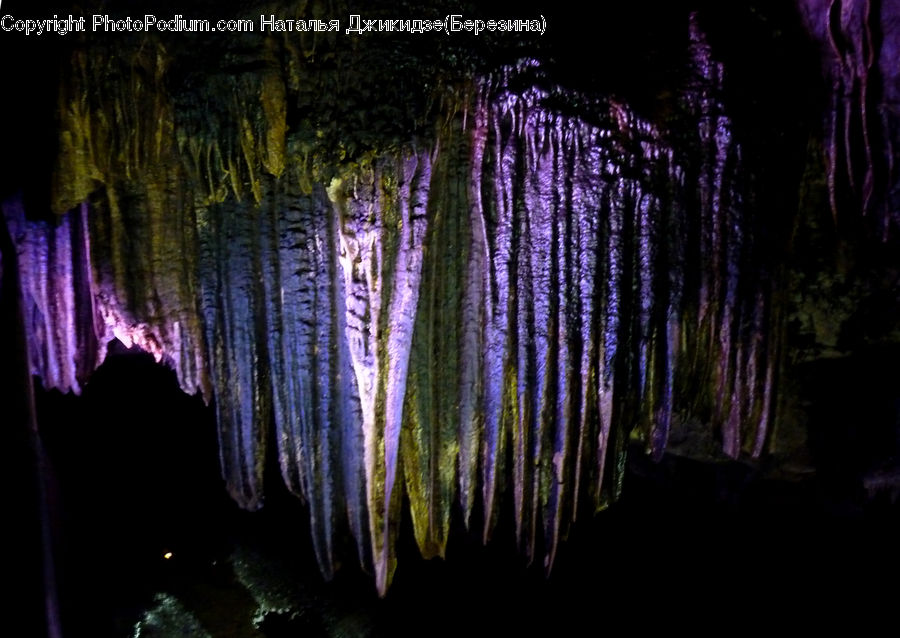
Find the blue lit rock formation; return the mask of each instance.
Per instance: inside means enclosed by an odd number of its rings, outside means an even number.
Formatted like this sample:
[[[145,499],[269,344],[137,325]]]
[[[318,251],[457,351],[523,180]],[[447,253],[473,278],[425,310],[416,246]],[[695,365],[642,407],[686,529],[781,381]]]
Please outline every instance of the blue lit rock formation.
[[[730,458],[763,453],[775,409],[773,390],[781,359],[783,321],[772,275],[773,238],[764,235],[748,182],[751,178],[722,95],[724,73],[695,19],[686,27],[688,78],[676,99],[679,136],[620,100],[560,86],[531,58],[497,68],[443,94],[428,134],[356,153],[343,141],[325,161],[315,153],[328,131],[288,127],[288,116],[309,90],[295,68],[303,52],[265,50],[233,76],[208,79],[221,101],[169,94],[167,54],[148,45],[125,62],[76,51],[62,95],[55,206],[73,210],[54,223],[26,220],[18,198],[4,203],[3,212],[17,247],[34,373],[49,387],[77,392],[113,337],[145,349],[175,369],[185,392],[201,392],[216,405],[222,470],[229,492],[243,508],[263,505],[266,450],[275,445],[284,483],[308,505],[316,559],[327,577],[336,569],[336,537],[348,529],[383,594],[395,570],[394,548],[405,494],[419,547],[425,556],[444,555],[454,503],[485,540],[493,533],[504,495],[511,495],[520,549],[549,568],[571,522],[605,507],[621,493],[627,443],[636,440],[659,459],[678,420],[696,418],[709,426]],[[865,209],[894,177],[852,164],[846,178],[861,182]]]

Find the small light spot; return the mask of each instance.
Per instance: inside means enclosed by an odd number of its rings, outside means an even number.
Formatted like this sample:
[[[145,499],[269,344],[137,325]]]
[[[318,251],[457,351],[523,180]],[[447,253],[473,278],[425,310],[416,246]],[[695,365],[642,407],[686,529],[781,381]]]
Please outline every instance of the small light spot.
[[[171,552],[167,552],[163,554],[163,558],[167,560],[171,559],[173,557],[173,553]]]

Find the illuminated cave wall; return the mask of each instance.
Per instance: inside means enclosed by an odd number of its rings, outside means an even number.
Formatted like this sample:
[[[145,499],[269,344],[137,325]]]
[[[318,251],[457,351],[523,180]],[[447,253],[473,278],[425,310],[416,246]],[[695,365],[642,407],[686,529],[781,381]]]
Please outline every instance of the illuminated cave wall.
[[[695,418],[708,425],[729,457],[761,455],[775,414],[774,387],[782,359],[783,309],[774,275],[781,238],[765,231],[766,213],[759,210],[723,95],[726,67],[716,58],[696,17],[684,22],[686,69],[668,129],[619,100],[558,85],[536,59],[525,58],[437,87],[409,138],[371,146],[303,118],[303,105],[314,99],[309,50],[288,39],[269,38],[232,72],[207,76],[203,91],[174,91],[172,57],[161,44],[121,53],[72,51],[59,96],[59,144],[52,205],[62,215],[56,224],[28,219],[20,198],[4,201],[3,212],[18,253],[31,370],[47,386],[77,393],[112,338],[141,347],[175,369],[182,388],[216,402],[222,472],[233,499],[249,510],[263,505],[266,446],[276,446],[284,482],[308,504],[315,554],[326,576],[336,565],[334,539],[347,528],[356,540],[360,562],[373,565],[379,592],[387,591],[395,566],[394,547],[405,493],[419,547],[425,556],[443,555],[453,504],[458,500],[467,524],[480,506],[485,540],[496,523],[502,493],[512,494],[519,545],[549,568],[571,522],[608,504],[621,492],[627,443],[636,439],[659,459],[674,422]],[[870,133],[872,118],[850,102],[831,114],[828,180],[837,207],[838,155],[847,153],[846,190],[857,188],[864,209],[889,204],[895,169],[876,160],[871,140],[856,153],[833,132],[854,118]],[[867,100],[861,70],[839,76]],[[889,113],[882,126],[897,126]]]

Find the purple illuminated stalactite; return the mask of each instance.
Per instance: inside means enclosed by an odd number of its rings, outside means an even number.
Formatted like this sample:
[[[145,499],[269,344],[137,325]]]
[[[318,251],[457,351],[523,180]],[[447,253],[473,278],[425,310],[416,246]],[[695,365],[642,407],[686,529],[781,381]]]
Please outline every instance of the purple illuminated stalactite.
[[[615,368],[618,357],[621,301],[621,285],[623,274],[622,234],[624,221],[621,203],[625,196],[624,187],[618,179],[614,188],[603,197],[601,211],[606,213],[607,223],[606,233],[605,304],[597,381],[599,430],[597,443],[596,468],[595,507],[600,507],[603,502],[602,491],[606,471],[607,449],[613,424],[616,386],[615,379]],[[616,177],[620,170],[613,164],[605,162],[606,169]]]
[[[601,280],[598,275],[601,229],[603,223],[600,196],[601,189],[590,176],[601,171],[597,129],[588,129],[583,139],[573,132],[572,157],[572,192],[567,203],[575,214],[572,230],[573,235],[570,250],[576,252],[572,258],[574,265],[573,280],[578,292],[570,312],[577,319],[578,339],[580,357],[572,384],[573,389],[578,386],[578,403],[570,402],[572,409],[566,417],[569,421],[577,418],[577,444],[573,446],[574,457],[571,494],[572,520],[577,519],[585,482],[582,478],[594,457],[596,429],[596,389],[592,385],[598,374],[597,354],[600,350],[601,331],[596,327],[603,315],[599,289]]]
[[[331,266],[333,274],[331,286],[334,301],[332,310],[336,324],[332,329],[338,331],[335,335],[336,355],[334,374],[341,387],[341,395],[335,409],[335,417],[342,424],[341,437],[341,457],[343,488],[346,516],[357,545],[357,550],[361,565],[367,566],[372,559],[371,544],[368,539],[370,514],[367,498],[365,454],[365,435],[362,427],[363,421],[362,405],[349,342],[347,320],[348,315],[343,256],[341,238],[341,221],[338,215],[332,215],[329,224],[329,237],[334,253]]]
[[[197,305],[201,298],[197,259],[200,253],[194,211],[175,185],[178,172],[166,164],[146,182],[131,180],[107,188],[104,196],[91,206],[89,226],[93,241],[91,259],[95,280],[95,304],[108,332],[128,347],[139,347],[175,371],[180,386],[188,394],[202,393],[208,401],[212,396],[201,315],[203,310]]]
[[[872,24],[872,2],[868,0],[848,2],[841,0],[833,0],[828,10],[828,38],[835,60],[833,94],[835,98],[831,114],[832,121],[831,128],[834,139],[829,146],[832,190],[830,194],[834,214],[837,215],[837,196],[834,186],[839,163],[843,159],[846,179],[850,190],[859,194],[862,213],[867,212],[874,189],[874,168],[869,115],[869,80],[875,62],[876,44],[873,40]],[[862,183],[858,183],[857,172],[854,160],[853,128],[857,126],[862,139],[863,169]],[[843,158],[834,154],[840,145]]]
[[[656,301],[654,297],[653,282],[655,266],[654,243],[654,219],[658,213],[651,197],[638,191],[636,195],[637,208],[636,212],[637,262],[634,271],[638,280],[638,313],[639,321],[638,352],[638,369],[639,379],[637,393],[644,402],[652,405],[653,367],[653,330],[651,326],[651,317]]]
[[[461,349],[460,411],[459,436],[459,497],[467,527],[473,511],[478,480],[477,471],[483,443],[483,434],[496,417],[488,417],[488,406],[485,390],[487,379],[485,371],[487,355],[487,332],[490,326],[488,301],[491,297],[491,269],[488,262],[488,231],[483,198],[483,166],[488,135],[488,111],[483,90],[477,97],[472,111],[471,146],[471,165],[468,183],[468,217],[471,235],[462,304],[463,339]]]
[[[697,120],[699,137],[699,163],[696,194],[700,211],[700,288],[698,292],[698,333],[684,335],[694,347],[708,349],[713,381],[711,392],[713,421],[720,427],[724,453],[736,458],[743,448],[759,455],[766,434],[771,406],[766,392],[761,399],[755,392],[756,388],[770,388],[774,351],[758,347],[755,342],[762,337],[754,331],[766,331],[771,327],[760,322],[763,280],[748,269],[754,250],[753,224],[742,196],[742,162],[740,148],[732,138],[731,124],[717,95],[722,89],[724,71],[722,65],[713,60],[711,50],[693,15],[691,22],[691,50],[695,79],[685,97],[687,106]],[[702,359],[695,358],[694,366],[704,367]]]
[[[104,244],[116,217],[83,204],[52,222],[26,220],[21,202],[13,200],[4,204],[4,212],[20,253],[20,278],[26,313],[32,372],[41,377],[45,387],[78,393],[82,384],[105,356],[107,343],[117,337],[126,347],[139,346],[173,367],[183,388],[191,393],[201,389],[208,395],[205,350],[198,342],[192,328],[198,325],[195,300],[187,296],[184,283],[174,290],[164,283],[180,268],[166,263],[163,258],[150,259],[154,273],[144,273],[153,283],[152,289],[139,291],[157,304],[154,310],[144,307],[148,321],[139,320],[137,311],[123,307],[114,283],[125,276],[107,258],[110,251]],[[149,252],[175,254],[182,248],[193,251],[189,234],[174,246],[160,246],[158,240]],[[137,252],[147,247],[145,229],[138,229],[133,244]],[[98,257],[91,242],[101,245]]]
[[[284,482],[309,505],[314,549],[324,575],[334,571],[334,536],[348,522],[362,561],[374,565],[378,590],[384,593],[391,579],[402,495],[409,498],[415,533],[424,555],[442,555],[451,506],[457,494],[468,525],[481,489],[485,540],[493,530],[508,480],[521,548],[549,568],[570,520],[608,504],[622,489],[626,448],[632,432],[659,459],[684,404],[675,387],[697,385],[728,454],[761,453],[769,418],[777,341],[764,336],[774,321],[764,288],[750,267],[759,249],[741,193],[741,157],[719,99],[723,72],[694,20],[690,32],[695,76],[681,103],[697,130],[684,159],[659,130],[625,105],[534,82],[513,90],[517,80],[541,71],[528,60],[477,81],[459,140],[441,131],[430,150],[385,155],[303,195],[273,179],[260,181],[260,205],[234,201],[199,206],[183,245],[199,272],[199,286],[169,287],[179,268],[159,263],[173,252],[164,215],[153,219],[150,233],[134,234],[141,279],[166,293],[157,301],[131,289],[139,307],[122,308],[122,248],[105,247],[115,259],[91,263],[84,215],[65,218],[58,228],[24,225],[28,289],[35,301],[30,337],[45,350],[34,368],[53,383],[74,388],[80,379],[75,351],[86,326],[148,349],[178,370],[182,384],[195,387],[209,370],[218,411],[222,473],[235,500],[248,509],[260,506],[266,446],[276,443]],[[104,241],[121,237],[128,211],[109,210],[100,221]],[[577,115],[551,105],[574,97]],[[206,328],[205,350],[193,337],[198,324]],[[185,291],[198,295],[199,320]],[[272,415],[276,441],[267,440]]]
[[[81,384],[103,359],[108,338],[106,328],[98,315],[95,299],[96,291],[91,264],[87,205],[82,205],[55,222],[27,221],[21,199],[12,199],[3,203],[3,214],[18,252],[18,263],[26,327],[29,340],[30,366],[32,373],[41,377],[45,387],[67,392],[81,393]]]
[[[577,121],[560,120],[558,128],[555,180],[558,194],[554,203],[557,225],[558,277],[556,337],[560,345],[557,375],[555,405],[547,408],[555,410],[555,421],[549,437],[552,447],[545,454],[544,480],[549,484],[541,487],[549,492],[544,518],[545,566],[549,570],[554,563],[558,544],[577,507],[577,481],[579,445],[585,420],[587,384],[592,369],[590,349],[597,242],[597,206],[588,177],[594,167],[587,168],[591,155],[585,151],[586,143],[594,136],[595,128]]]
[[[740,343],[735,337],[739,335],[740,309],[738,305],[738,288],[740,249],[740,222],[735,219],[736,213],[733,207],[739,203],[731,201],[733,182],[726,174],[728,157],[731,147],[727,123],[720,119],[715,135],[715,183],[712,214],[714,218],[716,262],[720,270],[717,296],[720,296],[720,317],[717,332],[719,351],[718,386],[715,405],[718,417],[723,424],[723,448],[728,456],[737,457],[740,451],[740,423],[738,407],[742,398],[739,394],[741,370],[740,365]]]
[[[573,222],[579,221],[571,204],[571,186],[566,183],[567,176],[572,174],[571,156],[568,148],[573,142],[572,123],[558,116],[553,123],[551,142],[553,153],[553,191],[549,198],[553,213],[555,258],[551,275],[552,314],[547,328],[549,341],[556,344],[556,366],[548,365],[545,401],[541,411],[541,427],[544,431],[539,488],[541,495],[540,510],[543,514],[543,528],[545,551],[544,564],[549,569],[554,561],[564,510],[569,506],[567,486],[572,482],[566,478],[569,473],[570,433],[575,411],[570,409],[571,401],[577,397],[577,391],[573,386],[574,376],[571,372],[579,345],[570,313],[577,304],[577,283],[572,278],[573,266],[572,262]]]
[[[707,322],[710,300],[718,288],[717,281],[719,266],[715,242],[717,222],[714,205],[714,164],[706,160],[701,163],[697,170],[697,182],[699,213],[699,233],[700,261],[708,267],[701,267],[700,276],[698,326],[700,330],[711,329],[711,323]],[[713,146],[714,133],[718,108],[711,94],[717,82],[717,67],[711,59],[711,51],[697,22],[696,16],[692,15],[689,27],[692,65],[696,75],[688,93],[687,101],[698,113],[697,125],[701,152],[709,155]]]
[[[17,197],[0,203],[0,319],[3,329],[0,351],[5,369],[7,394],[4,398],[4,441],[28,441],[28,450],[13,449],[13,454],[27,456],[16,460],[16,468],[32,470],[12,478],[18,481],[25,479],[26,493],[35,492],[37,504],[33,511],[30,503],[21,503],[27,521],[18,535],[14,526],[11,538],[25,540],[25,534],[39,533],[40,551],[32,551],[30,538],[20,559],[25,579],[21,599],[26,603],[25,626],[31,626],[36,633],[41,625],[47,638],[60,638],[63,634],[57,576],[56,553],[61,544],[58,504],[53,497],[56,487],[49,457],[45,451],[37,417],[32,362],[47,358],[34,358],[31,348],[37,344],[29,333],[32,327],[26,317],[26,306],[38,301],[33,296],[34,281],[23,280],[39,278],[41,271],[23,272],[20,259],[35,246],[27,246],[60,232],[59,240],[64,242],[68,239],[60,229],[25,221],[21,198]],[[75,248],[71,264],[59,264],[78,271],[80,261]],[[43,622],[36,621],[37,609],[43,607]],[[12,499],[14,513],[20,513],[18,500]],[[42,598],[42,605],[32,608],[32,599]],[[82,243],[76,231],[74,245]],[[91,319],[88,323],[91,329],[96,323]],[[29,260],[42,253],[39,249]],[[32,561],[21,560],[26,554]],[[36,513],[38,521],[31,521]],[[32,294],[26,302],[29,289]],[[18,575],[14,566],[13,574]]]
[[[385,401],[385,460],[386,472],[384,492],[386,502],[390,502],[396,476],[404,395],[408,373],[409,349],[417,306],[422,263],[422,245],[427,222],[426,206],[431,175],[431,159],[425,152],[407,159],[398,176],[401,181],[396,195],[400,226],[393,283],[388,312],[390,331],[387,340],[387,353],[389,357]]]
[[[363,463],[366,479],[366,500],[369,511],[369,529],[373,550],[373,561],[380,562],[382,554],[382,538],[378,523],[385,520],[385,513],[373,511],[373,499],[380,498],[375,483],[377,446],[383,446],[379,439],[376,411],[376,396],[379,370],[377,333],[381,302],[381,245],[378,241],[378,203],[376,173],[372,171],[363,175],[350,187],[357,198],[362,190],[364,199],[361,205],[351,201],[343,184],[332,184],[328,194],[337,207],[343,208],[336,217],[342,220],[339,230],[340,247],[339,251],[344,287],[346,339],[360,400],[363,438]]]
[[[668,155],[659,150],[655,131],[618,105],[609,110],[616,128],[603,130],[544,110],[540,90],[513,95],[501,86],[486,84],[483,91],[495,91],[495,98],[481,100],[493,125],[490,139],[478,130],[473,134],[475,157],[483,157],[482,148],[494,148],[493,182],[497,214],[484,226],[492,231],[485,245],[509,250],[509,256],[492,262],[509,265],[516,277],[507,283],[516,313],[510,316],[502,359],[506,373],[499,432],[509,423],[513,442],[512,492],[520,542],[529,557],[535,553],[538,529],[543,533],[546,566],[552,565],[563,518],[575,517],[589,458],[594,460],[594,486],[588,491],[597,506],[602,502],[601,489],[610,442],[614,440],[613,495],[620,487],[625,434],[616,420],[615,388],[626,383],[616,379],[619,340],[625,338],[640,356],[635,371],[639,392],[647,395],[646,419],[655,423],[655,451],[664,444],[672,412],[672,387],[678,339],[677,321],[680,287],[667,284],[657,292],[660,280],[669,278],[657,244],[667,235],[656,228],[660,200],[643,192],[644,187],[624,175],[621,166],[647,166],[651,174],[669,178]],[[626,283],[625,246],[636,270],[636,300],[623,307],[622,291]],[[633,319],[621,314],[636,304],[637,334],[629,336]],[[603,150],[615,138],[626,156]],[[486,181],[480,162],[474,179]],[[484,189],[473,186],[472,191],[480,195]]]
[[[752,453],[754,457],[760,456],[764,450],[772,412],[773,388],[775,372],[779,358],[778,339],[774,332],[779,329],[777,320],[771,320],[767,327],[762,317],[765,313],[766,307],[763,291],[758,291],[756,300],[754,317],[760,319],[754,323],[756,332],[752,335],[753,345],[756,352],[756,359],[759,363],[754,370],[756,374],[760,373],[759,367],[765,367],[764,377],[761,383],[761,393],[754,392],[752,396],[757,397],[760,413]],[[758,343],[764,339],[767,343],[767,348],[757,348]]]
[[[892,224],[898,224],[896,203],[900,197],[900,176],[896,169],[896,149],[900,143],[900,119],[894,106],[900,99],[900,66],[896,63],[900,52],[900,6],[895,2],[868,0],[796,0],[804,25],[819,47],[823,72],[831,84],[828,102],[822,104],[824,119],[826,178],[830,204],[836,223],[840,221],[842,212],[858,215],[874,214],[883,239],[888,239]]]
[[[544,175],[529,173],[527,147],[530,135],[537,134],[526,122],[527,114],[519,103],[510,101],[507,115],[512,132],[505,145],[511,150],[509,192],[504,195],[512,202],[517,228],[517,265],[516,310],[517,348],[509,354],[515,358],[517,417],[512,423],[513,461],[513,494],[519,544],[529,558],[533,557],[536,529],[536,484],[541,445],[540,426],[540,407],[544,399],[544,370],[548,355],[545,325],[549,314],[549,270],[553,240],[547,218],[551,212],[534,203],[533,180],[546,179]]]
[[[264,247],[259,233],[262,211],[257,208],[246,210],[231,201],[199,212],[200,230],[202,305],[204,311],[212,381],[215,389],[221,464],[228,492],[245,509],[258,509],[263,503],[263,480],[268,421],[271,407],[271,388],[269,384],[269,360],[265,337],[265,295],[259,284],[262,277],[261,251]]]
[[[366,555],[362,545],[365,535],[358,464],[361,449],[355,437],[357,408],[352,383],[352,369],[346,349],[342,287],[338,285],[337,237],[332,208],[323,187],[319,186],[308,196],[294,194],[273,198],[260,231],[269,241],[264,283],[267,295],[268,343],[279,459],[285,484],[309,505],[314,550],[323,573],[329,578],[335,569],[332,543],[341,503],[346,501],[349,524],[359,546],[361,559]]]
[[[667,445],[669,432],[673,420],[676,373],[684,352],[682,340],[684,327],[682,304],[685,284],[686,250],[683,242],[668,242],[666,258],[668,269],[665,280],[668,285],[668,304],[665,315],[665,329],[667,334],[663,415],[658,420],[660,425],[653,438],[653,446],[656,454],[660,455]],[[682,195],[684,188],[684,174],[682,168],[676,164],[673,151],[669,148],[665,154],[668,179],[671,190],[663,205],[668,207],[668,234],[677,237],[685,237],[688,231],[683,218]]]
[[[509,420],[517,421],[519,417],[508,414],[518,410],[515,395],[514,370],[508,361],[509,341],[515,338],[515,314],[511,312],[511,277],[514,232],[511,190],[509,186],[512,150],[503,146],[503,137],[498,113],[491,108],[488,95],[484,108],[488,109],[487,119],[493,154],[493,174],[485,181],[493,186],[493,191],[482,195],[481,226],[485,228],[488,253],[488,267],[484,274],[485,325],[484,330],[484,422],[482,464],[482,483],[485,521],[484,538],[488,538],[496,518],[498,505],[495,501],[504,469],[505,446],[507,442]],[[482,90],[488,91],[492,89],[488,81]]]
[[[393,546],[398,520],[400,489],[395,489],[399,458],[400,434],[414,320],[417,309],[421,271],[423,239],[427,225],[426,207],[431,171],[431,158],[425,151],[376,168],[351,184],[332,184],[329,194],[342,221],[340,232],[341,253],[347,308],[347,338],[358,385],[363,417],[364,449],[370,532],[377,587],[381,593],[386,591],[395,566]]]
[[[529,557],[535,553],[536,535],[543,513],[546,524],[555,518],[557,503],[545,503],[544,499],[553,497],[553,462],[556,443],[555,430],[559,424],[558,397],[565,396],[565,385],[560,383],[559,375],[565,368],[565,355],[568,345],[559,335],[564,325],[560,317],[560,295],[566,290],[561,286],[565,255],[561,243],[564,237],[563,221],[560,215],[560,202],[565,186],[560,176],[562,121],[558,115],[537,113],[522,119],[528,146],[532,149],[525,157],[526,182],[524,208],[528,215],[531,245],[522,247],[530,256],[531,285],[528,296],[533,313],[535,387],[529,391],[532,407],[531,435],[533,450],[528,461],[535,469],[529,489],[531,493],[531,518],[526,547]],[[560,448],[557,457],[559,462],[563,453]]]

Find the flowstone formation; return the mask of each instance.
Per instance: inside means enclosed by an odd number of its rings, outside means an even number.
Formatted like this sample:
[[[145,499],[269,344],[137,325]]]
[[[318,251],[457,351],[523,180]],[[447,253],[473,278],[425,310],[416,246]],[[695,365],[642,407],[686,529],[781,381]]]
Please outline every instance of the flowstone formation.
[[[275,445],[284,483],[308,505],[315,553],[326,577],[336,569],[336,539],[349,529],[363,565],[374,567],[378,591],[386,592],[395,568],[394,548],[405,494],[419,547],[425,556],[444,555],[453,505],[488,540],[506,494],[512,499],[518,541],[525,555],[550,566],[571,522],[604,507],[622,491],[627,443],[636,440],[659,459],[676,422],[691,418],[709,425],[728,457],[760,456],[770,435],[785,326],[774,274],[779,237],[765,231],[765,215],[755,204],[752,167],[747,164],[723,95],[727,69],[716,58],[696,16],[686,17],[683,27],[685,71],[668,120],[654,122],[621,99],[560,84],[536,56],[442,73],[406,81],[419,87],[405,102],[370,103],[373,122],[342,125],[342,100],[368,84],[346,69],[329,34],[274,36],[224,50],[222,72],[203,75],[152,38],[119,51],[78,48],[71,53],[59,96],[59,149],[53,196],[57,222],[29,220],[18,197],[4,202],[3,212],[18,255],[31,371],[49,388],[78,392],[113,337],[146,350],[175,370],[182,388],[216,403],[222,472],[231,496],[247,510],[263,505],[266,450]],[[892,172],[862,179],[866,209]],[[863,176],[853,163],[847,177]]]

